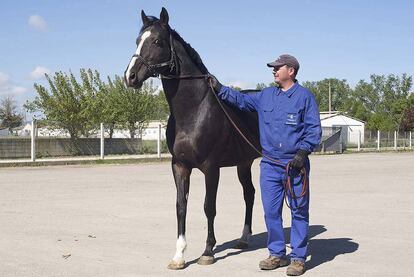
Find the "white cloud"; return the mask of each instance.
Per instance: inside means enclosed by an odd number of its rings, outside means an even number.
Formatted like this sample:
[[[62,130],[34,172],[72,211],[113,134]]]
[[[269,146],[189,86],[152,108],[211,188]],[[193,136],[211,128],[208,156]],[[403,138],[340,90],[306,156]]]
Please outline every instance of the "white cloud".
[[[29,25],[35,29],[43,32],[47,31],[48,27],[46,21],[41,16],[37,15],[31,15],[28,20]]]
[[[45,74],[50,74],[51,72],[48,68],[41,66],[37,66],[30,74],[30,79],[35,80],[41,79],[45,77]]]
[[[20,95],[28,91],[28,89],[24,87],[14,85],[11,81],[9,76],[7,74],[0,72],[0,97],[5,96],[11,96]]]
[[[28,91],[28,89],[24,87],[18,86],[12,86],[11,90],[11,94],[13,95],[22,94]]]

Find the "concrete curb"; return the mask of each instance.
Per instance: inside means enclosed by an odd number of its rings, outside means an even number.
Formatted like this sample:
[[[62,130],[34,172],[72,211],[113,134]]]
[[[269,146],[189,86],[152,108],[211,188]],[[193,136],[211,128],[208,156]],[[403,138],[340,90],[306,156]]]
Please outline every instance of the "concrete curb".
[[[128,164],[143,163],[160,162],[164,162],[171,161],[171,155],[163,154],[160,158],[155,155],[125,156],[115,157],[107,157],[103,160],[98,157],[91,157],[69,158],[40,159],[35,161],[25,160],[8,160],[0,161],[0,168],[13,167],[33,167],[44,166],[67,165],[102,164]]]

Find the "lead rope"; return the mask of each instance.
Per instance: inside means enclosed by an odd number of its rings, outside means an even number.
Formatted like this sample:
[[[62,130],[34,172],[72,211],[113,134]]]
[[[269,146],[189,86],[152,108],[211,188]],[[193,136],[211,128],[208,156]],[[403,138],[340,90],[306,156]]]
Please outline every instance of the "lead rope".
[[[254,145],[243,133],[238,127],[229,114],[221,101],[218,96],[215,92],[212,82],[210,74],[202,76],[207,79],[212,92],[230,122],[236,130],[242,137],[259,155],[264,157],[277,164],[285,167],[285,180],[283,181],[284,189],[284,199],[286,204],[289,209],[292,209],[288,202],[288,195],[294,200],[305,197],[308,191],[308,176],[307,171],[305,167],[302,168],[300,172],[300,179],[302,183],[302,188],[301,192],[299,196],[295,194],[293,187],[294,183],[293,178],[290,174],[290,161],[285,165],[279,160],[274,159],[266,155],[257,149]],[[300,209],[305,205],[303,205],[295,209]],[[200,75],[196,77],[201,77],[201,75]]]

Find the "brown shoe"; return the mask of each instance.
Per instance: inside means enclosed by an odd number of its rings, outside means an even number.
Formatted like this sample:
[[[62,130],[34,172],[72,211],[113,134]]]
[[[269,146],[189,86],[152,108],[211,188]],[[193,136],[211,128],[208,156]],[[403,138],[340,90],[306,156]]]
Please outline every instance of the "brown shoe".
[[[297,260],[295,260],[291,262],[287,269],[287,275],[290,276],[299,276],[305,273],[306,269],[305,268],[305,263]]]
[[[286,266],[288,263],[287,259],[281,258],[274,256],[269,256],[269,257],[261,261],[260,260],[259,267],[262,270],[271,270],[275,269],[279,267]]]

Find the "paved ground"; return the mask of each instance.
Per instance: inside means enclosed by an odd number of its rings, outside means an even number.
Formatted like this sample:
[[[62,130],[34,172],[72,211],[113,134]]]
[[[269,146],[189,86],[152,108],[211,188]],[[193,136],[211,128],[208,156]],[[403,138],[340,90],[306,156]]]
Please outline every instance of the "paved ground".
[[[242,231],[244,209],[241,187],[238,183],[234,167],[222,169],[218,199],[216,264],[208,266],[200,266],[194,262],[203,251],[206,234],[206,221],[203,211],[204,186],[202,174],[197,170],[193,171],[191,182],[187,222],[187,237],[188,249],[185,256],[189,266],[176,273],[165,268],[175,252],[176,227],[175,210],[175,191],[169,163],[133,165],[58,166],[31,168],[0,168],[0,276],[175,276],[285,276],[285,268],[263,273],[258,268],[258,261],[267,255],[265,243],[266,237],[259,190],[257,194],[254,215],[254,234],[250,249],[243,251],[231,248]],[[311,189],[311,238],[309,245],[308,273],[304,276],[411,276],[414,269],[414,221],[414,153],[370,153],[321,156],[312,156]],[[254,165],[253,179],[257,189],[259,173],[257,160]],[[290,224],[288,210],[284,209],[284,214],[287,232]],[[70,255],[66,259],[61,255]]]

